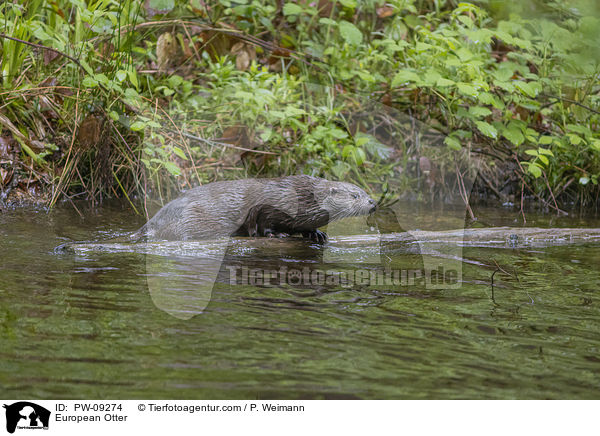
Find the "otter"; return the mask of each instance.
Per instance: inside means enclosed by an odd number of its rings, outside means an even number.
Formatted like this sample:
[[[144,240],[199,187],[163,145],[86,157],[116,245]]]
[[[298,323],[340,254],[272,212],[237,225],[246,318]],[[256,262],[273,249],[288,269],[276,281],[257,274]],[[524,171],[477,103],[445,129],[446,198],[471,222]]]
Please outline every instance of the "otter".
[[[317,229],[339,218],[366,215],[376,210],[376,203],[364,190],[351,183],[337,182],[306,175],[298,175],[268,179],[244,179],[209,183],[192,189],[165,205],[140,229],[133,235],[135,239],[147,238],[165,240],[193,240],[233,236],[252,236],[283,237],[298,234],[320,243],[327,242],[327,234]]]

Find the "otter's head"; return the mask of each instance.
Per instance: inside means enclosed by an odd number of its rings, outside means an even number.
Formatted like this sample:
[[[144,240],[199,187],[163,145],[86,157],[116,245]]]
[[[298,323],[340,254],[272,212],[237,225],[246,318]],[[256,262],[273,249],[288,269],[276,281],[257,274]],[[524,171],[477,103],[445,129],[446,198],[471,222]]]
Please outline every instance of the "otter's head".
[[[329,212],[329,222],[346,217],[367,215],[375,211],[376,207],[376,202],[363,190],[354,184],[342,182],[333,182],[329,181],[321,185],[323,186],[319,196],[320,206]]]

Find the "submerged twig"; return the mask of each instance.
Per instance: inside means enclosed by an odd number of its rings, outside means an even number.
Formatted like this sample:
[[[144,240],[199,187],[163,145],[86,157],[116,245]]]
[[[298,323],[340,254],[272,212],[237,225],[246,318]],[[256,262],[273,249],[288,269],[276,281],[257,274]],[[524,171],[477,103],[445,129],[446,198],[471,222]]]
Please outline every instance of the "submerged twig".
[[[495,264],[496,268],[491,276],[491,294],[492,292],[491,298],[493,302],[497,304],[495,300],[494,285],[494,277],[497,272],[501,272],[510,277],[514,277],[518,282],[520,286],[522,284],[518,275],[516,267],[513,267],[513,273],[510,273],[501,267],[496,260],[492,259],[492,262]],[[536,302],[534,300],[525,289],[526,296],[527,295],[531,302],[532,305]]]
[[[521,212],[523,219],[523,223],[526,224],[527,222],[524,212],[524,182],[522,182],[521,187],[521,192],[520,211]]]
[[[545,178],[546,185],[549,191],[552,198],[557,211],[557,214],[559,214],[559,210],[557,202],[553,192],[549,184],[549,182],[545,172],[543,172],[544,180]]]
[[[496,303],[495,299],[494,288],[494,277],[497,272],[501,272],[505,274],[510,277],[512,277],[512,274],[503,269],[494,258],[492,260],[497,268],[494,271],[491,276],[491,289],[492,295],[491,297],[493,302]],[[516,275],[516,269],[515,271],[515,277]]]
[[[475,221],[476,219],[472,210],[470,206],[469,201],[464,183],[462,174],[459,169],[458,166],[457,162],[455,160],[455,166],[458,179],[459,183],[459,192],[462,199],[465,204],[470,215],[472,221]]]

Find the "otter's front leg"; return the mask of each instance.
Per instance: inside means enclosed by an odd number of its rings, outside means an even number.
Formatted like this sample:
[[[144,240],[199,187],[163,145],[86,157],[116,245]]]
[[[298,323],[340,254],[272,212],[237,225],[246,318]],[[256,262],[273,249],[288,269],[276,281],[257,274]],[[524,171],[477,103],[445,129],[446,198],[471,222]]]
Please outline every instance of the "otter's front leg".
[[[313,230],[315,231],[304,232],[302,233],[303,237],[308,238],[318,243],[325,244],[323,243],[327,242],[328,238],[327,234],[317,229]]]
[[[276,232],[271,229],[265,229],[263,235],[270,238],[275,238],[273,237],[282,238],[288,237],[291,236],[287,233],[283,232]]]

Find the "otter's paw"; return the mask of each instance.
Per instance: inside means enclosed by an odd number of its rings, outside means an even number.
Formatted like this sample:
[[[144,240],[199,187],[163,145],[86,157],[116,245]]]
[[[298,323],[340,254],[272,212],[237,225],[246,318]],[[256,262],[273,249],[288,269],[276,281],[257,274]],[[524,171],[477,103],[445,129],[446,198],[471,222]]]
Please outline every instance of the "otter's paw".
[[[289,234],[288,233],[280,232],[276,232],[269,229],[268,229],[264,231],[264,236],[271,238],[284,238],[289,237]]]
[[[312,240],[318,243],[325,244],[323,243],[327,242],[328,238],[327,234],[319,230],[313,230],[315,231],[307,232],[303,233],[303,236]]]

